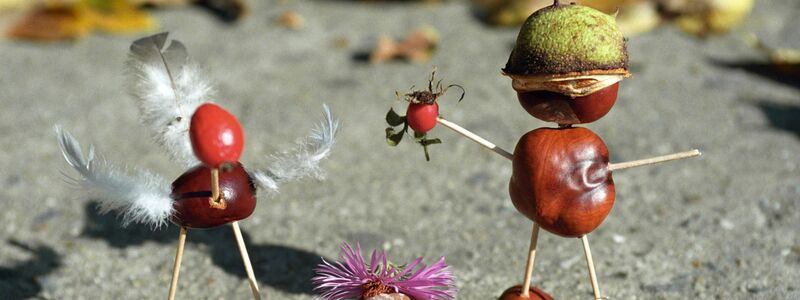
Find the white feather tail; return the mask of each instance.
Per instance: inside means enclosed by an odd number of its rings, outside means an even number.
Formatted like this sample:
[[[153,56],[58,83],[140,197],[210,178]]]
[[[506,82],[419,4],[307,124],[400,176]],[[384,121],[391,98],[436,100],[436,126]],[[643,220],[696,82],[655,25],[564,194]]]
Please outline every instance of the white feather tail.
[[[140,121],[151,130],[154,140],[168,152],[173,160],[187,166],[192,166],[198,163],[193,153],[188,132],[191,116],[199,105],[210,100],[214,92],[211,83],[206,79],[197,65],[190,60],[185,46],[177,40],[172,40],[167,47],[167,33],[162,33],[137,40],[131,45],[127,67],[129,90],[136,99],[141,114]]]
[[[256,171],[251,174],[258,184],[269,192],[277,192],[279,185],[283,182],[300,179],[306,177],[314,177],[320,179],[324,178],[324,172],[319,166],[320,161],[326,158],[330,153],[332,147],[335,142],[335,136],[338,130],[339,122],[333,119],[329,107],[324,104],[324,119],[306,139],[298,144],[296,148],[291,151],[278,153],[271,156],[274,161],[268,169],[263,171]]]
[[[90,146],[88,156],[84,156],[79,143],[72,135],[58,127],[56,127],[60,147],[65,160],[80,174],[78,178],[67,176],[73,183],[84,188],[100,201],[100,209],[103,214],[113,210],[121,213],[123,226],[133,222],[147,224],[154,228],[164,225],[173,211],[169,185],[162,177],[148,172],[138,171],[132,176],[122,170],[103,161],[95,161],[94,148]]]

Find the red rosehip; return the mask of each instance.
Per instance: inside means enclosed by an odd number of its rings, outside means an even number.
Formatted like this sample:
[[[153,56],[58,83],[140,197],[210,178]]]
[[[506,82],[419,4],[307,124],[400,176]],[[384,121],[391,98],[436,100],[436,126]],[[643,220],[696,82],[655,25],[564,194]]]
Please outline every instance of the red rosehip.
[[[187,171],[172,183],[172,194],[175,212],[172,216],[172,222],[178,225],[190,228],[209,228],[244,219],[251,215],[256,205],[256,188],[251,178],[240,163],[236,163],[230,170],[220,170],[219,179],[221,199],[222,205],[210,203],[211,189],[210,167],[203,165],[198,165]]]
[[[231,114],[216,104],[206,103],[197,108],[191,119],[189,134],[194,152],[200,161],[213,168],[217,168],[226,163],[234,163],[238,161],[243,150],[244,142],[244,136],[242,128],[237,119]]]
[[[436,126],[439,109],[438,103],[434,102],[430,104],[424,103],[412,103],[408,106],[406,114],[408,124],[416,133],[426,133]]]
[[[522,287],[520,284],[506,289],[498,299],[499,300],[553,300],[552,296],[539,289],[532,286],[529,289],[529,297],[521,297]]]
[[[571,128],[539,128],[525,134],[518,142],[514,152],[512,176],[509,185],[510,196],[515,207],[523,214],[537,223],[545,230],[566,237],[579,237],[592,231],[600,225],[609,213],[613,205],[615,193],[614,184],[611,173],[608,169],[608,149],[598,136],[586,128],[573,127]]]
[[[547,91],[538,91],[518,93],[518,98],[520,103],[529,114],[541,120],[565,125],[587,123],[595,121],[607,114],[614,104],[618,94],[619,83],[616,83],[586,96],[573,98],[563,94]]]

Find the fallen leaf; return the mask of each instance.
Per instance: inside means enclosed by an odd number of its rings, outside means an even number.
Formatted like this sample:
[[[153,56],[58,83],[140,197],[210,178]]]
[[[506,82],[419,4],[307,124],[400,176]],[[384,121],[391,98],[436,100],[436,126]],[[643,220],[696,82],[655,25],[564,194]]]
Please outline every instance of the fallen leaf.
[[[437,31],[431,26],[424,26],[408,34],[404,40],[399,43],[389,36],[385,35],[381,36],[378,41],[375,48],[370,54],[370,63],[379,63],[393,59],[404,59],[413,62],[418,63],[426,61],[432,56],[439,41],[439,36]]]
[[[677,26],[685,32],[700,37],[727,32],[740,23],[749,13],[753,6],[753,0],[705,0],[687,4],[686,8],[677,7],[673,13],[677,13],[678,17],[675,20]]]
[[[21,19],[15,23],[6,31],[6,35],[11,38],[40,41],[47,41],[73,39],[80,38],[88,35],[92,27],[90,20],[86,16],[84,11],[73,6],[55,5],[50,5],[44,7],[38,8],[28,13]]]
[[[634,3],[620,8],[617,17],[617,25],[624,36],[628,37],[638,35],[652,30],[659,26],[661,22],[661,18],[653,2],[643,1],[642,2]]]
[[[10,27],[6,33],[10,38],[40,41],[52,41],[76,39],[85,37],[94,30],[100,30],[112,33],[125,33],[152,30],[155,26],[155,21],[143,11],[124,0],[80,0],[72,2],[57,2],[35,8]]]
[[[304,20],[302,16],[295,12],[291,11],[286,11],[277,18],[277,23],[282,26],[291,29],[298,29],[304,26]]]
[[[152,30],[156,24],[152,18],[142,10],[125,0],[84,0],[87,15],[89,16],[94,27],[96,29],[111,33],[124,33],[145,31]],[[97,4],[97,2],[102,2],[102,4]]]

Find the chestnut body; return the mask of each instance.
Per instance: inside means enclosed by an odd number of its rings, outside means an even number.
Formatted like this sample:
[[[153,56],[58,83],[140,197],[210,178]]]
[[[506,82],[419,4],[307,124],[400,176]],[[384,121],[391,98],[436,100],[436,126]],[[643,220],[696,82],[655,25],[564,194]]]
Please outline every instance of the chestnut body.
[[[618,92],[619,83],[616,83],[586,96],[573,98],[563,94],[547,91],[535,91],[522,93],[518,93],[518,99],[520,103],[527,112],[538,119],[548,122],[554,122],[563,125],[589,123],[597,120],[607,114],[615,103]]]
[[[515,207],[523,214],[537,223],[545,230],[566,237],[579,237],[592,231],[600,225],[612,208],[615,194],[614,183],[608,167],[608,150],[602,140],[589,129],[576,127],[568,128],[539,128],[525,134],[518,142],[514,152],[513,171],[509,186],[510,196]]]
[[[221,197],[224,202],[224,209],[215,208],[210,205],[211,187],[210,169],[205,165],[196,166],[184,173],[172,183],[172,195],[175,211],[172,216],[172,222],[178,225],[190,228],[209,228],[244,219],[251,215],[256,205],[256,191],[253,181],[241,164],[237,163],[229,170],[220,170],[219,180]]]
[[[529,292],[529,297],[521,297],[522,285],[516,285],[504,291],[498,300],[553,300],[552,296],[544,292],[539,289],[534,287],[530,287]]]

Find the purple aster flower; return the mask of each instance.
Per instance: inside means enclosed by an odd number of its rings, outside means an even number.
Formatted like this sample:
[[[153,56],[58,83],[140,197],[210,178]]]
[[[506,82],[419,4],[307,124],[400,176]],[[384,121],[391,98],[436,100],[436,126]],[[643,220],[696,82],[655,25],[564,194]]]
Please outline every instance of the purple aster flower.
[[[443,257],[429,267],[421,263],[423,258],[419,257],[403,267],[389,263],[384,251],[373,250],[368,266],[361,252],[360,244],[354,249],[345,242],[341,247],[340,257],[342,261],[332,264],[324,260],[316,269],[316,276],[311,279],[316,289],[320,294],[322,298],[329,300],[355,299],[362,300],[384,294],[402,294],[413,300],[439,300],[454,299],[456,292],[454,279]]]

